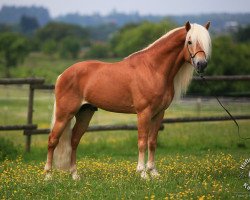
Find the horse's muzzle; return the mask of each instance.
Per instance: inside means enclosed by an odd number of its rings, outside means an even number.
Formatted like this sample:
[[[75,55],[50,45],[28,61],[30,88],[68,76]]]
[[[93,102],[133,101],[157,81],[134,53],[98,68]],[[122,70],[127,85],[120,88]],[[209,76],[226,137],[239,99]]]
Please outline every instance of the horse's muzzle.
[[[203,73],[205,69],[207,66],[207,61],[205,60],[199,60],[198,62],[197,60],[196,67],[198,73]]]

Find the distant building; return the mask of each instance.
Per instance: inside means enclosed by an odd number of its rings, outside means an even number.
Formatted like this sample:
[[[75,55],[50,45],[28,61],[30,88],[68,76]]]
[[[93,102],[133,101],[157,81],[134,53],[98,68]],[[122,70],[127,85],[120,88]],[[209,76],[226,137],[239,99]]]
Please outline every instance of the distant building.
[[[239,27],[239,23],[236,21],[227,21],[224,26],[225,31],[232,32],[236,32],[237,31]]]

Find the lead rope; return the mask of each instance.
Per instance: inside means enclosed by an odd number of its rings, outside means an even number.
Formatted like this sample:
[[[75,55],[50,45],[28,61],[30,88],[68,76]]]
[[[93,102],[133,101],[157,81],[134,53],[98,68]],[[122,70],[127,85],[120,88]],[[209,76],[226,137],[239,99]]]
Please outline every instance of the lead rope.
[[[231,114],[225,107],[221,102],[217,96],[215,95],[212,96],[217,100],[220,105],[226,112],[230,117],[232,121],[234,121],[235,124],[237,128],[238,137],[241,139],[246,140],[250,139],[250,137],[242,137],[240,134],[240,129],[239,125],[236,120]],[[202,80],[204,84],[206,84],[207,87],[211,90],[210,86],[209,85],[206,80],[202,74],[198,74],[199,76]]]

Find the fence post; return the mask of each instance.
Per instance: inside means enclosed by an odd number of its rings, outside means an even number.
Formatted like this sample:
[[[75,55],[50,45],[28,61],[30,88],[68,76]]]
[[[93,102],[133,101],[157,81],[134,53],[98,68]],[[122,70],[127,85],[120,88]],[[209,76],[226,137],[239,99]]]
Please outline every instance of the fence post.
[[[201,103],[202,101],[200,97],[198,97],[196,102],[197,112],[197,116],[200,117],[201,109]]]
[[[33,109],[34,93],[34,87],[33,89],[32,84],[30,84],[29,87],[29,94],[28,107],[27,120],[27,124],[30,125],[33,123]],[[26,135],[26,141],[25,150],[26,152],[30,152],[31,140],[31,134],[27,134],[29,135]]]

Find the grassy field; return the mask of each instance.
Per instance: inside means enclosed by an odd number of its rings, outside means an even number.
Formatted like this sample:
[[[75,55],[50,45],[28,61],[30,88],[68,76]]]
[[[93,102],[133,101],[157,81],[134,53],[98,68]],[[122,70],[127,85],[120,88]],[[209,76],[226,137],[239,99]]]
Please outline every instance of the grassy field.
[[[250,163],[244,170],[240,169],[241,164],[250,157],[250,142],[246,140],[240,140],[237,134],[237,129],[232,121],[226,122],[196,123],[187,123],[165,124],[165,128],[159,135],[156,157],[156,165],[161,175],[158,179],[143,180],[135,173],[137,157],[137,131],[93,132],[84,134],[78,149],[78,167],[81,177],[81,181],[73,181],[69,174],[56,171],[53,172],[53,180],[45,182],[43,168],[45,164],[47,144],[47,135],[32,136],[31,153],[23,152],[25,138],[21,131],[0,132],[0,145],[3,140],[12,141],[18,150],[16,158],[0,160],[0,199],[250,199],[250,192],[242,185],[250,183],[250,179],[246,177],[247,173],[250,169]],[[28,87],[24,86],[20,87],[8,86],[0,86],[0,125],[17,124],[26,124]],[[48,58],[41,59],[40,55],[34,55],[23,64],[31,67],[22,66],[11,72],[21,77],[30,74],[44,76],[48,82],[52,83],[56,76],[66,67],[73,63],[72,61],[52,61]],[[199,108],[195,100],[176,102],[166,111],[165,118],[170,117],[226,115],[223,111],[215,100],[202,101]],[[51,116],[53,106],[53,93],[46,91],[35,91],[34,122],[40,128],[49,128]],[[132,115],[111,113],[100,110],[94,115],[91,125],[136,123],[136,116]],[[233,101],[223,103],[233,115],[242,114],[249,114],[250,108],[250,101],[239,102]],[[248,120],[239,121],[241,136],[249,137],[250,124]],[[241,171],[246,176],[240,179]],[[5,150],[0,149],[0,153]]]
[[[43,167],[45,163],[46,153],[47,135],[32,137],[32,153],[24,153],[24,136],[19,132],[1,132],[0,137],[10,140],[21,149],[16,159],[7,159],[0,163],[0,199],[223,199],[240,198],[245,199],[249,198],[249,192],[242,186],[248,179],[240,179],[240,166],[249,156],[250,142],[240,140],[237,135],[236,128],[232,122],[214,122],[212,123],[170,124],[165,125],[165,129],[159,135],[156,163],[161,175],[158,179],[145,181],[135,172],[137,157],[137,131],[95,132],[86,134],[82,139],[78,152],[78,166],[82,181],[73,181],[68,174],[55,171],[53,181],[44,181]],[[0,105],[1,124],[21,124],[26,122],[27,102],[27,88],[9,86],[0,88]],[[203,101],[199,112],[196,101],[185,101],[173,104],[166,113],[165,117],[224,115],[224,113],[215,101]],[[34,122],[41,128],[49,127],[53,102],[53,92],[37,91],[35,95]],[[98,110],[90,124],[113,124],[136,123],[136,115],[117,114]],[[248,114],[250,109],[250,103],[229,102],[225,104],[233,114]],[[240,121],[241,135],[245,136],[249,135],[250,121]]]

